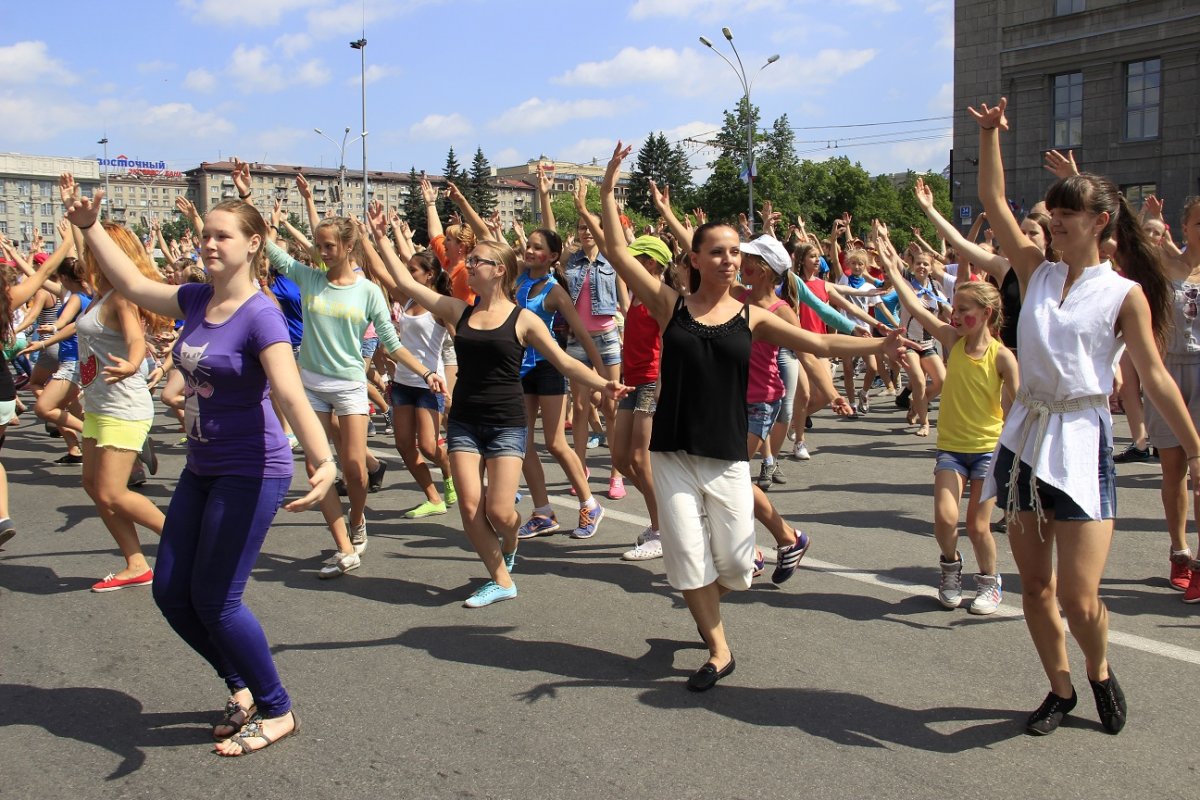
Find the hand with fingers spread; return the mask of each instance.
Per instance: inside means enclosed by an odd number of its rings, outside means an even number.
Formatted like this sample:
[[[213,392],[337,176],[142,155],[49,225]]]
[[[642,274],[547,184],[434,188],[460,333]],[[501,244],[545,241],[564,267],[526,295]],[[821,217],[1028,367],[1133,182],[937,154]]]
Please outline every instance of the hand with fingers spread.
[[[1069,149],[1066,156],[1056,150],[1052,149],[1043,154],[1043,167],[1061,179],[1080,174],[1073,155],[1073,151]]]
[[[435,204],[438,198],[437,192],[427,178],[422,178],[420,182],[420,190],[423,201],[427,206]]]
[[[306,201],[312,198],[312,193],[310,185],[306,178],[303,174],[298,172],[296,175],[296,186],[301,198]]]
[[[179,212],[189,219],[197,214],[196,206],[187,198],[183,195],[178,195],[175,199],[174,204],[178,212]]]
[[[113,363],[111,366],[107,366],[102,369],[105,384],[115,384],[130,377],[138,371],[139,365],[131,362],[114,354],[108,353],[109,357]]]
[[[543,163],[539,162],[536,169],[538,191],[541,193],[549,194],[552,188],[552,182]]]
[[[64,207],[69,207],[80,195],[80,190],[74,179],[72,173],[65,172],[60,175],[59,187],[61,201]]]
[[[1002,97],[996,106],[989,106],[985,103],[980,104],[979,109],[968,107],[968,113],[975,119],[982,130],[1009,130],[1009,125],[1005,113],[1008,98]]]
[[[1164,204],[1162,200],[1155,195],[1149,195],[1144,199],[1143,208],[1146,215],[1149,219],[1157,219],[1161,220],[1163,217],[1163,210]]]

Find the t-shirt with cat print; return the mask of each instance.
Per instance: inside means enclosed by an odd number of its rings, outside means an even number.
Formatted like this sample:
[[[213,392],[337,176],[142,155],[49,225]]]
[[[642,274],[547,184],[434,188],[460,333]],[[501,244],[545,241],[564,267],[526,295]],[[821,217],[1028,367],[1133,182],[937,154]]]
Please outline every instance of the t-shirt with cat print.
[[[204,316],[213,291],[209,284],[187,284],[179,287],[177,299],[184,316],[182,331],[173,348],[173,359],[185,378],[185,431],[188,440],[187,469],[200,476],[239,475],[254,477],[291,477],[294,468],[288,441],[269,401],[267,376],[258,358],[262,350],[275,343],[291,344],[283,313],[265,294],[257,293],[246,301],[224,323],[209,323]]]

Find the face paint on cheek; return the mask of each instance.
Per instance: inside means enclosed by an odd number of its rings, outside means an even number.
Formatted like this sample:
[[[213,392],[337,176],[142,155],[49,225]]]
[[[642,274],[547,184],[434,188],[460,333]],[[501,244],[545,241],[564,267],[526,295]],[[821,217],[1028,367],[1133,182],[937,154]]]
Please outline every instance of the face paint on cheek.
[[[978,321],[978,316],[971,314],[967,314],[962,317],[962,325],[968,328],[971,328],[975,327]]]

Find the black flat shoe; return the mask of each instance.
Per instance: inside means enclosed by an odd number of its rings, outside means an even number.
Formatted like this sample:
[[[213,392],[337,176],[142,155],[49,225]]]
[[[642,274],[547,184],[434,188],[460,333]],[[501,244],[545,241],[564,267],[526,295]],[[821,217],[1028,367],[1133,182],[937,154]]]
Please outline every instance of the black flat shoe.
[[[694,692],[701,692],[709,690],[720,680],[733,672],[737,662],[731,657],[729,663],[719,671],[712,662],[708,662],[687,680],[687,689]]]

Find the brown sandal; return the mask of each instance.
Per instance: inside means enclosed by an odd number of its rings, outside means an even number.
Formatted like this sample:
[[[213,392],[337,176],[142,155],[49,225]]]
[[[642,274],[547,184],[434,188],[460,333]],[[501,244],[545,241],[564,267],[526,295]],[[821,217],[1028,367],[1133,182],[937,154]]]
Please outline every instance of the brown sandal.
[[[222,720],[214,725],[212,729],[212,736],[215,741],[224,741],[237,735],[240,730],[256,715],[257,711],[256,705],[252,703],[248,708],[244,707],[232,697],[226,703]],[[228,734],[218,734],[217,729],[223,727],[232,729]]]
[[[241,749],[239,753],[223,753],[216,751],[220,755],[227,757],[238,757],[253,754],[289,737],[299,734],[301,725],[298,717],[293,710],[288,712],[292,715],[294,725],[291,730],[273,739],[266,735],[262,728],[262,724],[265,720],[260,714],[256,714],[242,729],[238,735],[227,740],[234,743]],[[251,747],[248,741],[251,737],[263,740],[265,744],[259,747]]]

